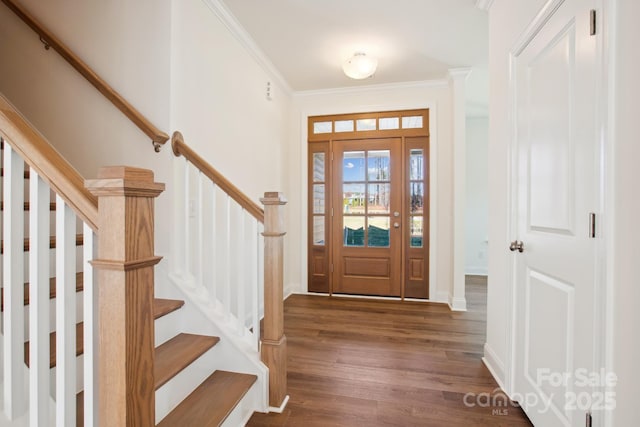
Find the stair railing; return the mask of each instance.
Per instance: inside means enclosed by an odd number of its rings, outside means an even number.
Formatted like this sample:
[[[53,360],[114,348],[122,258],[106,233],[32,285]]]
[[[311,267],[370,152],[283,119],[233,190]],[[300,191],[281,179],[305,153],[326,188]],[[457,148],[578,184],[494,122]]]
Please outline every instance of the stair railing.
[[[284,224],[283,207],[287,202],[281,193],[267,192],[261,200],[264,210],[243,193],[185,143],[182,135],[176,131],[172,137],[172,148],[175,156],[180,158],[175,169],[176,219],[176,255],[172,269],[182,280],[199,290],[202,298],[211,302],[210,306],[229,326],[237,338],[261,354],[261,359],[269,369],[269,404],[273,407],[281,407],[286,398],[286,340],[283,323],[283,248]],[[263,318],[263,332],[261,337],[261,318]]]
[[[11,420],[21,417],[28,408],[31,425],[49,426],[51,389],[55,390],[56,425],[75,425],[78,392],[83,389],[85,426],[96,425],[90,418],[97,404],[95,381],[98,328],[93,270],[89,262],[94,256],[98,215],[97,199],[84,188],[84,180],[48,142],[27,123],[4,98],[0,97],[0,136],[2,140],[3,186],[3,243],[2,247],[3,287],[3,408],[5,416]],[[76,353],[81,342],[84,346],[83,369],[77,378]],[[50,312],[50,292],[55,292],[55,312]],[[79,286],[83,287],[83,298],[77,306],[76,293]],[[55,385],[50,389],[52,378],[49,372],[55,361]],[[24,383],[26,363],[28,367],[28,398]],[[28,203],[25,203],[25,179],[29,180]],[[50,248],[56,248],[55,263],[50,262]],[[28,299],[30,310],[26,320],[24,306]],[[25,223],[25,208],[29,208],[28,219]],[[52,271],[56,281],[49,284]],[[56,219],[50,220],[52,208]],[[83,246],[82,252],[76,247],[79,243]],[[28,261],[23,255],[28,249]],[[55,330],[55,339],[49,335]],[[55,193],[55,203],[50,202]],[[84,275],[76,275],[79,269]]]
[[[22,6],[13,0],[3,0],[1,1],[37,34],[48,51],[51,47],[117,108],[139,128],[144,133],[151,139],[155,151],[159,152],[162,145],[168,141],[169,137],[166,133],[160,130],[153,124],[83,61]]]
[[[102,168],[97,179],[85,182],[79,173],[0,95],[0,140],[2,147],[3,200],[2,283],[2,373],[3,391],[0,410],[12,422],[27,416],[32,427],[75,427],[82,415],[84,426],[155,426],[154,382],[153,267],[161,259],[153,255],[154,239],[153,199],[164,189],[164,185],[153,182],[153,173],[147,170],[125,167]],[[50,309],[50,297],[55,296],[54,314]],[[56,250],[54,263],[50,262],[52,247]],[[76,297],[79,288],[84,293],[81,300]],[[24,191],[27,178],[29,182],[27,198]],[[29,209],[28,220],[24,221],[25,209]],[[28,317],[23,308],[29,303]],[[55,211],[53,221],[49,210]],[[50,372],[55,365],[55,376]]]

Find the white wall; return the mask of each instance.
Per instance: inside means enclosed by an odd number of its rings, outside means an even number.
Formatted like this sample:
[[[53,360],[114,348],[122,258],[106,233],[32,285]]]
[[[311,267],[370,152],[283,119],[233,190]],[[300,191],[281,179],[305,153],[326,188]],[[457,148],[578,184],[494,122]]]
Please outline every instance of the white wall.
[[[638,101],[640,97],[640,84],[637,71],[640,67],[640,50],[637,45],[640,35],[637,19],[640,14],[640,3],[636,0],[619,0],[608,4],[608,11],[613,12],[613,6],[617,3],[617,16],[612,17],[610,28],[614,28],[617,45],[613,50],[611,59],[614,97],[611,119],[612,133],[607,143],[609,147],[609,184],[610,196],[606,208],[612,221],[608,231],[612,237],[609,247],[608,280],[609,287],[611,325],[607,350],[611,363],[610,369],[617,374],[619,380],[616,389],[617,408],[609,426],[635,426],[640,416],[640,408],[636,399],[640,377],[640,341],[637,328],[640,323],[640,311],[637,306],[640,301],[640,288],[638,280],[638,261],[640,257],[640,246],[638,242],[640,235],[640,205],[638,185],[640,181],[640,170],[637,163],[640,158],[640,142],[638,138]]]
[[[485,117],[473,117],[466,120],[466,206],[465,218],[466,226],[465,235],[466,239],[465,244],[465,270],[466,274],[486,275],[488,270],[487,256],[488,252],[488,145],[489,120]]]
[[[437,154],[435,163],[437,176],[436,200],[432,207],[436,218],[432,227],[437,244],[431,251],[435,258],[431,260],[432,272],[438,275],[431,283],[430,298],[444,302],[448,301],[452,277],[452,168],[453,163],[452,138],[452,115],[451,94],[447,82],[443,81],[403,86],[384,86],[297,94],[294,98],[291,118],[290,137],[292,142],[288,153],[289,185],[287,192],[290,201],[288,226],[289,238],[287,250],[287,275],[291,281],[291,292],[306,292],[307,282],[306,260],[307,246],[306,197],[307,117],[316,115],[424,108],[431,108],[432,133],[430,141]]]
[[[283,191],[287,172],[282,161],[287,145],[290,95],[276,84],[202,0],[176,0],[98,1],[58,0],[45,2],[26,0],[21,3],[159,128],[170,134],[174,130],[181,130],[187,143],[257,202],[265,191]],[[149,139],[91,86],[54,51],[45,51],[37,36],[4,5],[0,5],[0,53],[3,65],[0,74],[0,89],[78,170],[86,178],[95,177],[100,166],[122,164],[154,169],[156,180],[167,184],[167,191],[157,200],[156,249],[160,255],[169,256],[172,209],[172,166],[174,159],[169,143],[159,154],[154,153]],[[266,101],[266,83],[272,81],[274,101]]]
[[[506,329],[508,302],[506,298],[508,281],[507,273],[510,256],[507,248],[511,238],[507,231],[508,217],[507,194],[508,170],[509,112],[508,108],[509,54],[518,37],[532,20],[546,0],[495,0],[489,12],[489,42],[490,102],[488,160],[488,205],[489,219],[488,223],[489,237],[488,260],[487,333],[485,349],[485,356],[500,383],[504,381],[507,352],[507,342]]]
[[[150,140],[75,71],[53,50],[46,51],[35,33],[4,6],[0,4],[0,56],[3,60],[0,75],[0,90],[53,144],[85,178],[95,178],[100,166],[124,164],[154,169],[157,181],[168,183],[167,191],[157,199],[157,226],[159,230],[168,229],[170,217],[161,213],[170,211],[171,148],[166,146],[160,154],[154,153]],[[170,62],[169,50],[170,24],[170,0],[108,1],[57,0],[53,1],[21,0],[22,4],[75,52],[160,129],[169,132]],[[168,233],[157,232],[156,237],[156,249],[159,254],[166,255],[169,247]]]
[[[290,97],[283,88],[278,86],[273,76],[261,68],[251,55],[203,0],[175,0],[172,7],[171,62],[171,127],[182,132],[187,143],[239,188],[258,203],[265,191],[283,191],[287,172],[282,161],[288,141],[288,128]],[[269,101],[266,97],[267,81],[272,83],[273,100]]]

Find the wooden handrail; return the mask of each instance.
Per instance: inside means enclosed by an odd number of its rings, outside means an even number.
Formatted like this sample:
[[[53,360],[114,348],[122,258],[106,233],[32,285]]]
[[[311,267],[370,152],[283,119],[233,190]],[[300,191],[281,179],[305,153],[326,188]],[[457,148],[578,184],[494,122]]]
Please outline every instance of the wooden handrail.
[[[12,0],[2,0],[2,2],[22,20],[35,32],[39,35],[40,39],[44,44],[46,49],[52,48],[57,52],[90,83],[100,92],[117,108],[137,126],[141,131],[151,138],[155,151],[159,152],[160,146],[166,143],[170,137],[167,134],[156,127],[117,92],[111,87],[86,64],[77,56],[60,40],[55,36],[41,23],[23,7]]]
[[[181,133],[177,131],[172,134],[172,149],[176,157],[183,156],[210,179],[245,210],[260,222],[264,224],[264,210],[235,186],[186,144]]]
[[[14,108],[6,99],[0,96],[0,136],[10,144],[12,149],[20,155],[29,166],[33,170],[74,210],[77,215],[96,232],[98,228],[98,205],[97,198],[90,193],[84,186],[84,180],[82,176],[37,132],[33,128]]]

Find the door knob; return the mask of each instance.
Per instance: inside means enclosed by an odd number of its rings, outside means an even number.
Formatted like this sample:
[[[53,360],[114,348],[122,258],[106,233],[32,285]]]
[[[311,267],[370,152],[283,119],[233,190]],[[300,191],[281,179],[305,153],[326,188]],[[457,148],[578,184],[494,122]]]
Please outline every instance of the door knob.
[[[511,242],[509,247],[510,251],[514,252],[516,250],[521,253],[524,251],[524,246],[522,241],[514,240],[516,241]]]
[[[400,226],[401,225],[397,222],[394,222],[393,226],[395,227],[393,228],[399,228]]]

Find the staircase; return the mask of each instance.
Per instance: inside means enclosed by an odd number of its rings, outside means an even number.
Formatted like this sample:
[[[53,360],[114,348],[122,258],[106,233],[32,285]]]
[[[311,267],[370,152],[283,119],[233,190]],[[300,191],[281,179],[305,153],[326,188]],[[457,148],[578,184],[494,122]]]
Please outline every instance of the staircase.
[[[175,169],[174,188],[175,222],[171,232],[173,253],[162,264],[154,252],[154,200],[165,188],[154,181],[152,171],[128,167],[101,168],[98,179],[87,181],[0,94],[0,128],[2,197],[0,203],[3,224],[0,252],[2,270],[0,359],[0,426],[71,427],[79,425],[108,427],[151,426],[243,426],[254,411],[281,411],[286,404],[286,339],[283,332],[283,275],[284,197],[278,193],[266,193],[259,207],[188,146],[178,131],[172,136]],[[57,53],[150,139],[156,153],[170,139],[15,0],[1,0],[5,7],[34,31],[47,49]]]
[[[282,315],[282,291],[272,292],[261,273],[237,273],[220,264],[229,285],[217,294],[216,287],[203,288],[203,282],[216,279],[204,274],[205,253],[197,253],[199,274],[191,274],[185,266],[168,274],[175,289],[162,288],[166,297],[181,294],[183,298],[156,298],[153,289],[153,267],[160,259],[153,256],[153,200],[164,187],[154,182],[152,172],[133,168],[105,168],[98,179],[86,184],[101,201],[99,211],[97,199],[88,192],[76,171],[26,122],[4,98],[0,97],[0,130],[2,157],[3,199],[0,203],[4,225],[1,245],[3,280],[0,301],[3,319],[2,354],[4,369],[0,426],[76,426],[118,425],[200,426],[241,425],[256,410],[266,411],[268,384],[287,375],[274,368],[267,378],[260,354],[267,364],[282,363],[283,334],[266,324],[273,313]],[[278,228],[282,220],[269,220],[269,212],[276,213],[283,202],[277,197],[266,214],[259,208],[251,207],[261,216],[250,233],[241,228],[240,241],[250,237],[252,271],[264,269],[281,277],[281,262],[264,259],[260,246],[282,238]],[[120,275],[125,293],[122,304],[110,304],[124,295],[111,295],[115,275]],[[283,402],[282,386],[271,387],[271,406],[278,406]],[[150,286],[151,310],[138,305],[143,287]],[[130,391],[150,392],[140,405],[130,405]],[[116,261],[119,235],[124,246],[133,248],[122,262]],[[209,322],[217,334],[192,333],[196,325]],[[114,232],[120,214],[127,221],[136,215],[146,220],[129,220],[127,229]],[[238,276],[250,285],[231,287],[230,276]],[[256,365],[256,369],[235,372],[227,367]],[[124,382],[128,392],[122,393],[123,388],[109,389],[111,382]],[[180,137],[183,146],[174,147],[175,154],[190,152]],[[265,335],[260,337],[260,317],[265,318]],[[146,341],[153,343],[148,356],[143,356]],[[220,182],[217,172],[206,171],[205,175]],[[149,379],[153,379],[153,390],[144,390]],[[126,318],[125,329],[114,329]],[[124,411],[127,420],[114,421]],[[227,206],[240,196],[230,195]],[[247,248],[239,246],[233,248],[243,254]],[[146,338],[133,340],[143,330]],[[233,360],[249,359],[238,366]],[[147,311],[151,323],[144,327]],[[145,404],[151,410],[137,412]],[[143,254],[145,245],[152,253]],[[271,231],[266,224],[277,224]],[[108,341],[112,336],[122,341]],[[266,235],[264,243],[258,233]],[[223,245],[232,245],[230,238]]]

